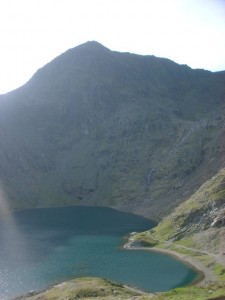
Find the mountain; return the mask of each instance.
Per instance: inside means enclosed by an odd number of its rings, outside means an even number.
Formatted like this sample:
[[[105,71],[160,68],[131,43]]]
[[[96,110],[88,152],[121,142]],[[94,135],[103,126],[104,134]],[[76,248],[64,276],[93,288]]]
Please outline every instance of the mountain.
[[[145,215],[158,220],[193,194],[203,183],[214,175],[225,165],[224,154],[225,147],[224,132],[225,104],[224,100],[225,90],[225,72],[214,73],[203,70],[194,70],[185,65],[179,65],[167,59],[111,51],[97,42],[88,42],[64,53],[37,71],[34,75],[24,86],[0,97],[0,182],[11,209],[34,207],[69,205],[96,205],[111,206]]]

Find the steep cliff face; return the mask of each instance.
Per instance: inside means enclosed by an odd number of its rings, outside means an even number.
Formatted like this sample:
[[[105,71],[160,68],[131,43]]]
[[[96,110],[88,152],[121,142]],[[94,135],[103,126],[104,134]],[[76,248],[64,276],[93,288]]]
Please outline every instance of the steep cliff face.
[[[225,76],[224,72],[214,73],[202,70],[193,70],[187,66],[179,65],[167,59],[114,52],[95,42],[89,42],[78,47],[69,50],[36,72],[29,82],[21,88],[0,97],[0,181],[12,208],[22,208],[55,205],[81,205],[92,204],[118,207],[157,218],[188,197],[205,181],[217,172],[219,168],[225,164],[224,157],[225,144],[224,135],[224,98]]]

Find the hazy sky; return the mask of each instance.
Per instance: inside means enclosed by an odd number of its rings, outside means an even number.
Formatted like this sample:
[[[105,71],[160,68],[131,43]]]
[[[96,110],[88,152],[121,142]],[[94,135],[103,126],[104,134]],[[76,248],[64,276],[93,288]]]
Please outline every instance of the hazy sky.
[[[0,93],[4,93],[22,85],[32,76],[34,72],[55,57],[68,49],[90,40],[96,40],[112,50],[142,54],[151,54],[161,57],[169,58],[181,64],[186,64],[194,68],[202,68],[210,70],[225,70],[225,0],[0,0]]]

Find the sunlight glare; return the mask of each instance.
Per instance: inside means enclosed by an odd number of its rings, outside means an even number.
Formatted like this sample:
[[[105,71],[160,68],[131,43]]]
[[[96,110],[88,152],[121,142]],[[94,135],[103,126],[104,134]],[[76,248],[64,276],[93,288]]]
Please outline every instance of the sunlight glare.
[[[18,261],[26,262],[27,258],[27,251],[25,245],[25,241],[22,234],[18,228],[16,221],[13,214],[10,210],[8,203],[8,199],[1,184],[0,185],[0,242],[1,258],[0,263],[1,261],[0,268],[0,289],[5,291],[6,294],[13,288],[9,278],[15,275],[8,267],[9,264],[13,265],[17,270]],[[15,279],[15,285],[19,285],[20,283],[19,277]]]

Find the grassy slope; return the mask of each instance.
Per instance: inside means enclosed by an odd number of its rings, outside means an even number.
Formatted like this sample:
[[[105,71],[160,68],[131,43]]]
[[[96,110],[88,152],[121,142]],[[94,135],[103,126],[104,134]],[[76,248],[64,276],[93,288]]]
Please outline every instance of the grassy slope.
[[[209,286],[206,288],[198,288],[194,287],[184,288],[175,289],[169,292],[162,294],[146,294],[141,292],[104,279],[96,278],[81,278],[62,283],[55,286],[43,292],[35,293],[17,298],[17,300],[60,300],[71,299],[69,300],[82,299],[86,300],[91,299],[99,299],[103,300],[118,299],[126,299],[149,300],[147,299],[162,300],[168,299],[173,300],[197,300],[216,299],[217,296],[223,295],[224,287],[223,285]]]
[[[141,294],[139,292],[129,288],[124,287],[124,286],[117,283],[112,282],[105,279],[95,278],[91,278],[87,277],[87,278],[76,279],[63,283],[57,285],[51,288],[46,291],[31,295],[22,296],[18,299],[23,300],[60,300],[71,299],[69,300],[76,299],[107,299],[105,300],[114,299],[129,299]]]
[[[205,182],[188,200],[176,207],[172,213],[168,216],[155,228],[149,231],[136,236],[146,242],[153,240],[153,244],[156,239],[159,244],[166,241],[172,241],[178,244],[182,243],[190,247],[194,247],[198,249],[207,251],[209,250],[216,253],[221,251],[223,241],[218,233],[214,238],[214,245],[210,244],[208,239],[202,240],[198,245],[198,233],[211,235],[213,231],[221,231],[224,229],[224,225],[223,221],[225,217],[224,215],[225,203],[225,169],[220,170],[213,178]],[[218,218],[218,226],[212,224],[214,223]],[[220,218],[222,222],[219,222]]]

